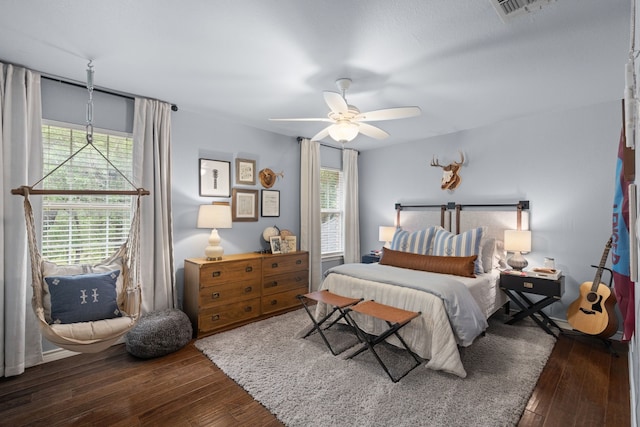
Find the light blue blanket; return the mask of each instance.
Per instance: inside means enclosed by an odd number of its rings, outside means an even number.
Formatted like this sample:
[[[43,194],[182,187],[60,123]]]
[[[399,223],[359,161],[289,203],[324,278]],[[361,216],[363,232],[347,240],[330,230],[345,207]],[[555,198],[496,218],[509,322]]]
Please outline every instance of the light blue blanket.
[[[325,272],[325,277],[331,274],[341,274],[365,280],[390,284],[419,290],[429,293],[442,299],[453,331],[459,345],[466,347],[487,328],[488,324],[482,311],[466,286],[453,276],[376,264],[344,264],[330,269]]]

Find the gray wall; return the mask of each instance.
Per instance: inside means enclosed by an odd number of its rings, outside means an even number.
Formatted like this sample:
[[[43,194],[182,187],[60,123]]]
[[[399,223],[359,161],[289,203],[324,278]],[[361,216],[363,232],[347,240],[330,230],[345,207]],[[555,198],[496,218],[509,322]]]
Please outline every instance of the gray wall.
[[[295,138],[281,136],[192,112],[181,110],[172,114],[172,152],[173,166],[172,199],[175,252],[176,278],[180,296],[182,295],[184,258],[203,257],[210,230],[195,228],[199,205],[219,201],[231,201],[227,198],[199,197],[199,158],[231,161],[231,184],[235,183],[235,158],[252,159],[256,161],[256,172],[264,168],[269,168],[276,172],[284,171],[284,178],[279,177],[271,190],[280,190],[280,217],[259,217],[257,222],[233,222],[233,229],[219,229],[225,254],[250,252],[266,248],[266,243],[262,238],[262,230],[268,226],[276,225],[281,229],[289,229],[299,236],[300,222],[299,202],[300,198],[300,152],[299,145]],[[238,188],[259,190],[263,189],[258,179],[255,186],[238,186]]]
[[[473,203],[530,201],[530,227],[532,231],[532,252],[526,256],[530,266],[541,265],[545,256],[555,257],[556,264],[566,275],[566,290],[561,302],[551,307],[551,317],[566,319],[566,308],[579,296],[578,287],[582,282],[594,280],[595,270],[590,265],[599,263],[605,243],[610,235],[616,159],[621,126],[621,107],[618,101],[562,112],[552,112],[522,118],[481,128],[396,146],[361,152],[359,166],[360,210],[361,220],[360,233],[363,252],[382,246],[378,239],[378,226],[395,224],[395,202]],[[429,165],[434,154],[445,164],[458,159],[457,149],[464,151],[466,162],[460,172],[462,183],[454,192],[440,190],[441,169]]]

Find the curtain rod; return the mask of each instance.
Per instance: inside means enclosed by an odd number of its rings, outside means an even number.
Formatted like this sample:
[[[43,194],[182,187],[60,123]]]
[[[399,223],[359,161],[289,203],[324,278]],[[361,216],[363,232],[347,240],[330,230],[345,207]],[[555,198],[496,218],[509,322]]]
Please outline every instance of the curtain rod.
[[[342,151],[345,149],[350,149],[356,151],[358,151],[357,150],[350,148],[342,148],[327,144],[321,142],[317,142],[320,143],[318,144],[325,147],[334,149]],[[299,143],[302,141],[303,137],[299,137],[301,136],[297,137],[297,142]],[[358,153],[359,155],[359,150]]]
[[[73,81],[64,79],[60,77],[50,75],[42,74],[41,72],[41,77],[49,80],[54,81],[65,84],[86,89],[86,85]],[[128,99],[134,100],[136,96],[129,94],[112,90],[102,89],[98,87],[94,87],[93,91],[117,96]],[[178,106],[175,104],[171,104],[171,111],[178,111]]]

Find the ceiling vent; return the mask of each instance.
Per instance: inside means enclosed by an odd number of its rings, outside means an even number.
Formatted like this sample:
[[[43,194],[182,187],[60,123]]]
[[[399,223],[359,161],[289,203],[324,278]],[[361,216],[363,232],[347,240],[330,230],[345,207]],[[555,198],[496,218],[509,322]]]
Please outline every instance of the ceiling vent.
[[[527,13],[535,12],[555,0],[490,0],[503,22],[507,22],[517,16]]]

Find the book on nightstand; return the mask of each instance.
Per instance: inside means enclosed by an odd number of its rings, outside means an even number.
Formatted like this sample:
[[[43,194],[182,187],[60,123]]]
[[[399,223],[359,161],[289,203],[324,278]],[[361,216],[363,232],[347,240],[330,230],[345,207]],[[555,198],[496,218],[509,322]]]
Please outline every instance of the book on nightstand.
[[[536,277],[543,278],[551,280],[558,280],[562,275],[562,270],[543,268],[534,268],[528,271],[524,271],[508,269],[502,271],[502,273],[507,274],[523,277]]]

